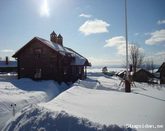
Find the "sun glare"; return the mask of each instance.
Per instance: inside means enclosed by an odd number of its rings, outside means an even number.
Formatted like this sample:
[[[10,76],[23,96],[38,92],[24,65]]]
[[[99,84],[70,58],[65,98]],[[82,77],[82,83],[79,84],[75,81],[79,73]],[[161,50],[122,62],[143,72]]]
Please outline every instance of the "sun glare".
[[[49,12],[48,1],[47,0],[43,0],[43,1],[40,7],[40,15],[43,16],[49,16]]]

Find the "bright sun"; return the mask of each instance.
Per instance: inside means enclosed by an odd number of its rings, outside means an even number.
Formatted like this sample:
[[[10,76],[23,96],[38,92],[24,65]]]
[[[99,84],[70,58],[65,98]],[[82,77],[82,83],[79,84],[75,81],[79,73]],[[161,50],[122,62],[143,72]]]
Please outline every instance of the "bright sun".
[[[43,1],[40,7],[40,15],[43,16],[49,16],[49,12],[48,1],[47,0],[43,0]]]

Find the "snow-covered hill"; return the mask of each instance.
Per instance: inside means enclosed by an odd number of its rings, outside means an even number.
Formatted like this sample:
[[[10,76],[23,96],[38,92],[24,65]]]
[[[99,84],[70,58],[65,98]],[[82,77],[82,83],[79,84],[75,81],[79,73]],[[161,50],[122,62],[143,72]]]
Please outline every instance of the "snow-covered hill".
[[[31,80],[27,79],[15,80],[17,79],[11,79],[4,82],[1,80],[0,84],[0,88],[2,88],[0,98],[1,105],[9,105],[15,101],[17,101],[21,106],[19,108],[15,117],[10,116],[11,120],[7,117],[0,118],[2,120],[6,123],[4,130],[14,131],[22,131],[37,130],[56,131],[54,130],[63,131],[76,131],[80,130],[81,131],[112,130],[116,131],[121,130],[121,131],[128,130],[135,130],[127,127],[137,128],[137,130],[144,131],[150,130],[159,131],[165,131],[165,85],[150,85],[143,83],[135,83],[136,87],[132,87],[132,93],[124,93],[124,86],[119,86],[120,80],[116,77],[110,77],[106,76],[101,73],[97,72],[90,72],[86,80],[80,80],[73,84],[71,88],[63,92],[56,97],[59,89],[63,88],[62,90],[66,89],[66,85],[61,85],[61,88],[59,88],[60,86],[52,81],[41,81],[35,82]],[[3,112],[5,112],[6,106],[2,106],[4,107],[0,113],[3,117]],[[8,109],[8,114],[11,113],[11,109]],[[14,96],[11,95],[13,92]],[[19,100],[16,98],[20,98]]]

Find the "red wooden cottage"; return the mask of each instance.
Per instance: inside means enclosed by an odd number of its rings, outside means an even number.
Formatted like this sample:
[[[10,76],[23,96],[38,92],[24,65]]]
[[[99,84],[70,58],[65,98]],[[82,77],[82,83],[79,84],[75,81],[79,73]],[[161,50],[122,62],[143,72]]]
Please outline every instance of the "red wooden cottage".
[[[13,56],[17,60],[18,74],[18,78],[23,78],[25,77],[35,79],[52,79],[60,82],[62,81],[69,82],[73,82],[77,80],[78,79],[82,79],[86,78],[87,72],[86,68],[88,67],[86,66],[90,66],[90,64],[86,58],[81,55],[70,48],[64,47],[63,44],[63,38],[59,33],[58,37],[57,34],[53,31],[50,35],[50,41],[43,39],[44,38],[35,37],[31,40],[24,46],[16,52]]]

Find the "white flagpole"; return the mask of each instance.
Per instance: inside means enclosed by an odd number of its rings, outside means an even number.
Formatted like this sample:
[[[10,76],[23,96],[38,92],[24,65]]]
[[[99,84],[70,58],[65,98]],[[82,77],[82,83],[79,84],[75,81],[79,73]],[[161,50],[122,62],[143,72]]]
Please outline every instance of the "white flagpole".
[[[126,90],[130,88],[129,78],[129,74],[128,70],[129,66],[128,57],[128,33],[127,20],[127,0],[125,0],[125,32],[126,46],[126,75],[125,86],[125,90],[126,92],[130,92],[130,91]]]

